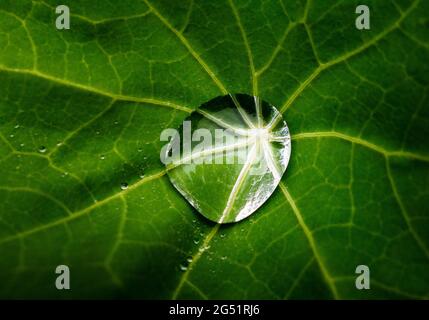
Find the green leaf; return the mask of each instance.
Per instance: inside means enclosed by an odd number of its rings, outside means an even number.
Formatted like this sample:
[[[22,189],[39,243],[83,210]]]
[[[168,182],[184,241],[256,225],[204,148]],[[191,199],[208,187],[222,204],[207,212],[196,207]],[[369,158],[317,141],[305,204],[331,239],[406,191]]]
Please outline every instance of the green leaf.
[[[170,180],[179,192],[201,213],[210,220],[219,223],[237,222],[251,215],[269,198],[279,183],[290,159],[290,137],[288,128],[277,109],[256,97],[244,95],[229,95],[213,99],[199,108],[198,113],[194,113],[184,121],[179,131],[173,132],[172,139],[166,147],[165,160]],[[172,155],[168,157],[170,150]]]
[[[355,9],[360,1],[166,1],[27,0],[0,0],[0,296],[4,298],[276,298],[368,298],[429,298],[429,146],[429,36],[427,32],[429,2],[421,0],[365,1],[371,11],[371,30],[355,29]],[[173,187],[160,160],[160,133],[167,128],[178,128],[194,109],[215,97],[237,92],[259,97],[277,107],[289,125],[293,151],[287,171],[271,197],[249,218],[232,225],[215,224],[203,218]],[[55,6],[62,4],[71,7],[71,30],[55,29]],[[370,268],[371,290],[356,290],[356,266],[365,264]],[[56,266],[69,265],[71,290],[55,289]]]

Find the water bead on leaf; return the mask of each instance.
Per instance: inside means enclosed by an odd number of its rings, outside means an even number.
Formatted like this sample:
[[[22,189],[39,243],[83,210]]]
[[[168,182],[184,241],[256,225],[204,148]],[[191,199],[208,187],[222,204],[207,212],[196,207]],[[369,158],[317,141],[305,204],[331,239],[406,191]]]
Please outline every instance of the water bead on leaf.
[[[181,127],[165,148],[166,163],[169,178],[177,190],[205,217],[218,223],[237,222],[251,215],[269,198],[274,191],[287,167],[291,151],[290,135],[287,125],[275,107],[253,96],[238,94],[218,97],[204,104],[184,121]]]

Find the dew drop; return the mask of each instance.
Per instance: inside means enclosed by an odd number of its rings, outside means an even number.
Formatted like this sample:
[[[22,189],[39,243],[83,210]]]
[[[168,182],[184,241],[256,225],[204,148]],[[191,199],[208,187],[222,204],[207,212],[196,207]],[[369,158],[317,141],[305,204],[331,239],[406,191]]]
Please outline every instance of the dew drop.
[[[40,146],[38,150],[40,153],[45,153],[46,151],[47,150],[45,146]]]
[[[144,150],[140,148],[139,147],[138,152],[142,152]]]
[[[118,121],[114,121],[114,124],[117,125],[118,125],[119,122]]]
[[[18,124],[17,124],[13,127],[16,129],[17,129],[21,126]]]
[[[274,192],[287,168],[291,152],[290,137],[289,129],[279,110],[271,104],[256,97],[243,94],[229,95],[217,97],[201,105],[198,112],[188,116],[178,130],[178,134],[173,137],[164,149],[168,157],[187,161],[177,161],[172,170],[167,170],[167,174],[172,184],[198,212],[207,218],[217,223],[234,223],[242,220],[250,216],[266,202]],[[238,160],[228,164],[228,157],[213,156],[200,152],[199,145],[190,143],[190,148],[182,148],[188,136],[185,129],[185,124],[190,122],[191,140],[196,130],[205,129],[213,136],[216,130],[224,130],[226,124],[228,128],[234,128],[231,134],[236,137],[235,141],[240,141],[236,147],[229,142],[221,152],[227,151]],[[230,207],[224,200],[225,194],[216,191],[233,182],[237,184],[239,176],[245,185],[252,186],[250,190],[245,188],[238,189],[236,194],[228,194],[229,198],[235,201]],[[242,172],[246,175],[229,176],[228,172]],[[215,205],[215,211],[212,205],[207,203],[207,194]],[[223,167],[208,165],[208,163],[222,165]],[[204,174],[193,174],[196,172],[204,172]],[[175,145],[179,146],[176,151]]]
[[[225,261],[227,258],[227,256],[223,256],[222,255],[221,260]]]
[[[199,249],[200,254],[201,253],[206,251],[211,248],[210,247],[209,245],[206,245],[200,248]]]
[[[184,271],[183,272],[187,270],[188,268],[188,267],[182,264],[181,263],[179,267],[180,271]]]
[[[220,237],[223,238],[225,237],[225,234],[220,234]]]
[[[102,154],[100,157],[101,160],[104,160],[105,158],[104,154],[103,156]]]
[[[25,145],[26,144],[22,143],[21,142],[20,147],[24,147]]]
[[[144,177],[146,176],[142,173],[138,175],[140,176],[139,177],[142,179],[146,178]]]
[[[199,244],[200,240],[201,239],[196,238],[195,237],[193,241],[195,245],[196,243],[196,245]]]
[[[125,182],[121,183],[121,186],[120,186],[122,190],[124,190],[128,189],[128,184]]]
[[[190,255],[189,258],[188,256],[186,260],[189,264],[192,263],[193,259]]]

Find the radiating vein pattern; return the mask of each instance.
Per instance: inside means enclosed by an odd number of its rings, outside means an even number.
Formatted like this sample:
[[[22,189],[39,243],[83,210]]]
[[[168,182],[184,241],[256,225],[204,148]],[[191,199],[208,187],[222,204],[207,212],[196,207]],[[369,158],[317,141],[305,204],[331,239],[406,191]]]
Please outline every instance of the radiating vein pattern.
[[[57,2],[50,0],[0,1],[0,298],[67,298],[332,299],[429,299],[429,148],[429,73],[428,0],[366,1],[371,13],[371,30],[358,31],[355,27],[355,1],[258,1],[254,0],[114,1],[66,0],[61,3],[71,8],[71,30],[56,30],[55,25]],[[238,141],[217,148],[203,150],[167,169],[160,161],[160,133],[166,128],[179,128],[188,117],[197,118],[201,128],[222,129]],[[166,174],[181,171],[194,178],[193,196],[204,200],[203,208],[217,222],[234,221],[259,206],[245,197],[259,192],[251,187],[281,178],[280,187],[247,219],[232,225],[208,222],[171,184]],[[279,157],[286,132],[278,129],[282,115],[289,122],[293,152],[285,175]],[[229,113],[221,113],[225,106],[195,109],[215,97],[232,93],[249,94],[249,101],[233,100]],[[70,266],[72,290],[56,290],[54,282],[56,265]],[[367,265],[371,272],[371,290],[355,290],[356,265]],[[265,162],[267,175],[253,175],[252,160]],[[232,153],[241,164],[218,165],[215,160],[226,160]],[[264,101],[279,107],[280,113],[268,113]],[[207,160],[211,155],[214,163],[194,166],[191,161]],[[260,144],[256,136],[265,137]]]

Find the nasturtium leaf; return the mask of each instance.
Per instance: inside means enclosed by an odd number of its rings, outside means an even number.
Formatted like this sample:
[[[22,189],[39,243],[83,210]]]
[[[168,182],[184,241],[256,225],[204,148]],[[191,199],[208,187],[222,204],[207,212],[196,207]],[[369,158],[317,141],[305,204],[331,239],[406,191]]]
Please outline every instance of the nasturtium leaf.
[[[240,94],[215,98],[204,104],[186,119],[166,149],[166,163],[170,179],[178,191],[206,218],[219,223],[237,222],[247,217],[257,210],[271,195],[279,183],[289,161],[291,145],[288,127],[277,109],[256,97]]]
[[[429,0],[270,0],[180,0],[0,0],[0,298],[67,298],[336,299],[429,298],[429,53]],[[168,141],[159,140],[164,129],[178,129],[189,115],[211,99],[239,92],[276,106],[290,128],[292,149],[289,165],[279,184],[267,201],[248,218],[233,224],[214,223],[202,216],[173,186],[159,154]],[[370,9],[370,30],[356,30],[356,6],[364,4]],[[71,290],[58,290],[55,285],[57,265],[69,266]],[[68,5],[70,12],[70,30],[56,30],[56,6]],[[235,177],[229,170],[218,174],[219,180],[232,179],[200,198],[228,194]],[[356,269],[361,264],[370,269],[370,290],[356,289]],[[222,206],[220,201],[208,201],[204,204]],[[212,124],[200,114],[202,123]]]

